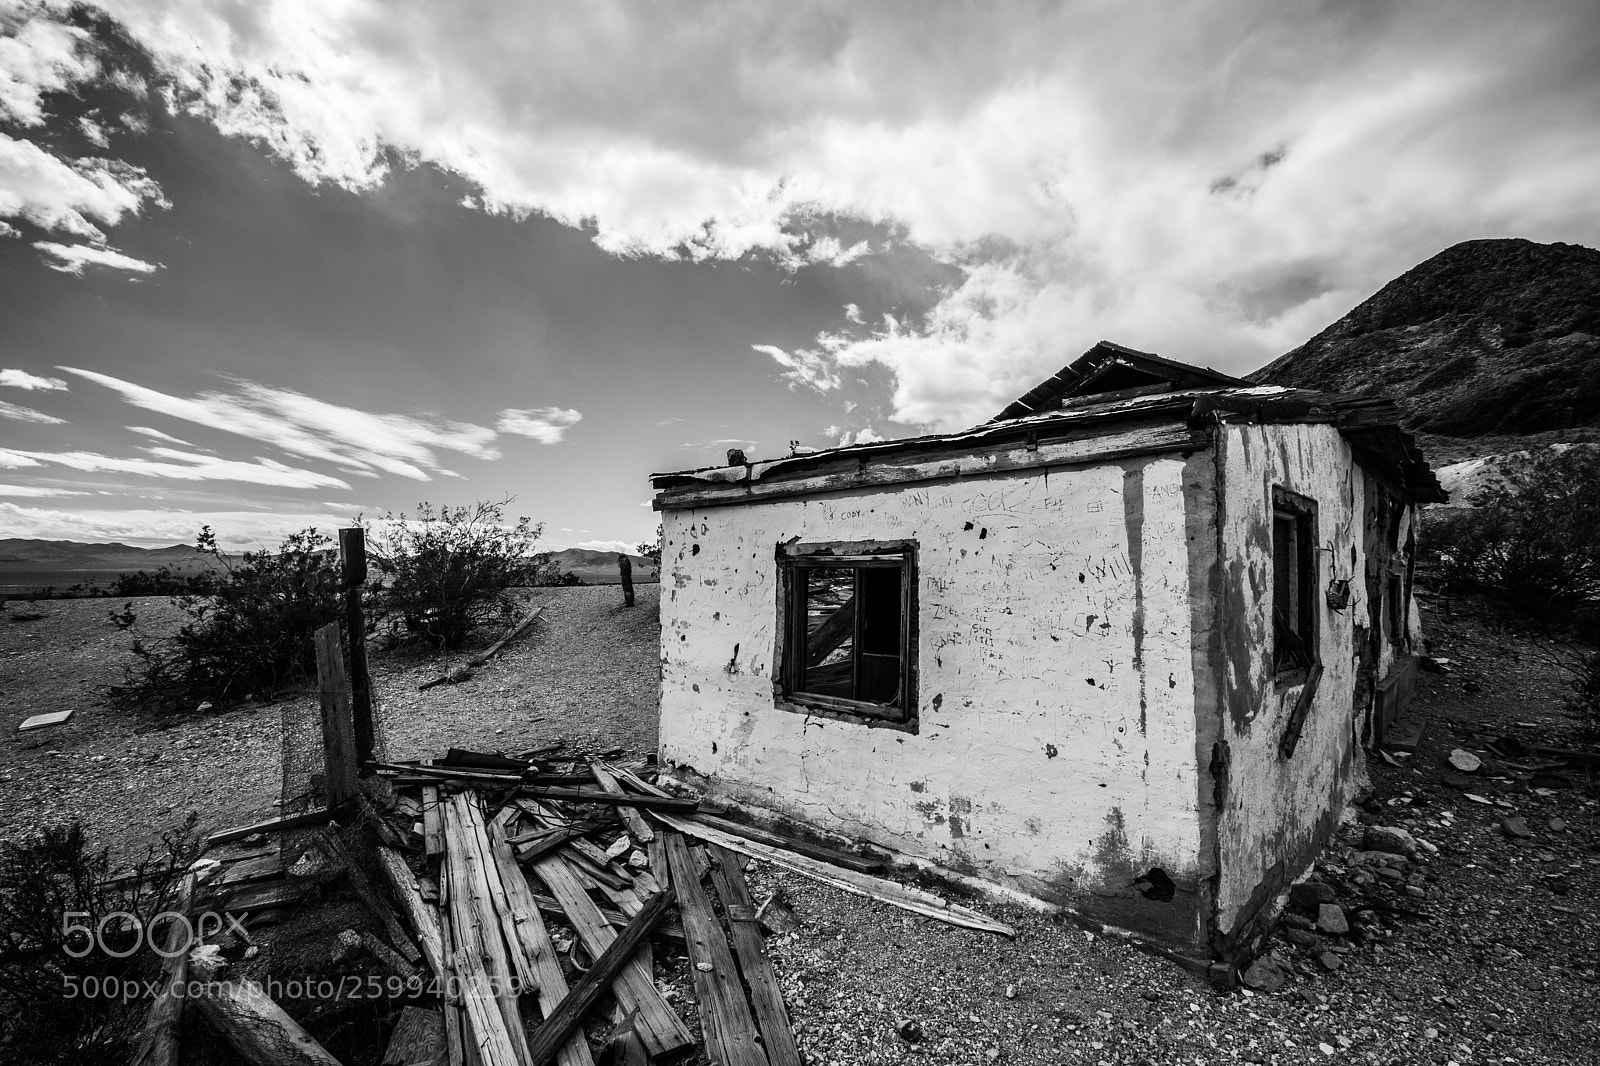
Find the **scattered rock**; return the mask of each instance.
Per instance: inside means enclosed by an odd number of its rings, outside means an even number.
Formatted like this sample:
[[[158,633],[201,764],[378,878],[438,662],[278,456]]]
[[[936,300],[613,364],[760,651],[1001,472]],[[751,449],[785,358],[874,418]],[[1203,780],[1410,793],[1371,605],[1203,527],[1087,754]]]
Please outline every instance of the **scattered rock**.
[[[1331,902],[1336,898],[1333,886],[1324,883],[1307,881],[1292,885],[1289,892],[1290,903],[1307,911],[1315,911],[1321,904]]]
[[[1317,946],[1320,942],[1318,937],[1306,930],[1292,928],[1284,931],[1284,936],[1287,941],[1295,946],[1309,948]]]
[[[1466,774],[1475,773],[1482,765],[1481,759],[1473,753],[1464,749],[1456,748],[1449,754],[1448,761],[1451,766],[1458,771]]]
[[[897,1023],[896,1032],[899,1037],[909,1043],[921,1043],[925,1037],[922,1027],[917,1021],[908,1019]]]
[[[1256,959],[1240,978],[1246,986],[1257,991],[1269,992],[1279,990],[1287,980],[1287,973],[1279,963],[1266,955]]]
[[[1552,832],[1564,832],[1568,829],[1568,824],[1563,818],[1555,817],[1548,820],[1547,825]]]
[[[756,918],[767,931],[776,935],[786,934],[798,930],[801,922],[781,891],[773,892],[761,905],[756,912]]]
[[[1344,910],[1337,904],[1326,903],[1319,906],[1317,926],[1320,930],[1331,935],[1343,936],[1349,934],[1349,926]]]
[[[1534,835],[1526,820],[1518,815],[1502,819],[1500,824],[1503,833],[1508,837],[1520,839],[1530,839]]]
[[[1416,854],[1418,846],[1414,837],[1407,831],[1398,827],[1380,826],[1368,826],[1363,837],[1363,849],[1370,851],[1377,851],[1407,856]]]
[[[1335,971],[1339,969],[1343,966],[1343,960],[1336,954],[1330,951],[1325,951],[1318,956],[1318,962],[1325,969],[1329,971]]]

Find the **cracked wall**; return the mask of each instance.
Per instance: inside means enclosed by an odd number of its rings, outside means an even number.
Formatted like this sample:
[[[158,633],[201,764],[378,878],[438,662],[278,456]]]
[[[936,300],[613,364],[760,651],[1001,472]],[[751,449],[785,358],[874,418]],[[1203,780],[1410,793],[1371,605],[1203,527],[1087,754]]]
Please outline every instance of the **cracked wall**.
[[[1365,478],[1340,432],[1326,425],[1226,425],[1219,428],[1215,453],[1220,480],[1218,615],[1220,731],[1226,761],[1217,768],[1226,780],[1216,828],[1219,870],[1217,952],[1230,955],[1275,894],[1304,872],[1364,773],[1354,698],[1360,650],[1357,628],[1367,614],[1365,601],[1337,611],[1329,606],[1324,592],[1334,578],[1350,579],[1354,588],[1365,589]],[[1324,666],[1293,755],[1281,756],[1279,742],[1303,686],[1276,676],[1272,661],[1272,489],[1275,484],[1317,501],[1317,575],[1314,583],[1318,657]]]
[[[666,768],[719,796],[1007,883],[1106,920],[1186,944],[1203,943],[1209,917],[1209,861],[1202,856],[1190,625],[1188,476],[1209,479],[1210,461],[1164,457],[795,499],[663,512],[661,760]],[[800,713],[775,706],[777,543],[914,538],[918,543],[918,723],[914,733]]]

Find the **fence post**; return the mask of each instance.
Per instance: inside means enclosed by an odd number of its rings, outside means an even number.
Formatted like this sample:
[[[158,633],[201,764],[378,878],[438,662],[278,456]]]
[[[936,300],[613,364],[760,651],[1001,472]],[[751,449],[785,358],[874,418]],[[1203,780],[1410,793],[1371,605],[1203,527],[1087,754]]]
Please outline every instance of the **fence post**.
[[[357,764],[348,679],[346,674],[339,622],[332,622],[316,630],[316,643],[324,760],[324,786],[328,807],[334,808],[357,795]]]
[[[356,762],[359,773],[375,756],[375,732],[371,696],[371,685],[366,646],[363,593],[367,572],[365,535],[362,527],[352,527],[339,530],[342,588],[344,596],[346,631],[349,635],[348,653]]]

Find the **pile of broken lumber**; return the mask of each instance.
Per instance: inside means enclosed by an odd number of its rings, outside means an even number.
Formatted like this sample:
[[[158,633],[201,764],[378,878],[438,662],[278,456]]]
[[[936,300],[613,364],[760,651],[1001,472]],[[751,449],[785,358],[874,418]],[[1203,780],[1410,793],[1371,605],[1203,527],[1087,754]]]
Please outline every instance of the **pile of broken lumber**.
[[[347,868],[352,886],[385,932],[391,971],[403,975],[423,966],[382,1061],[522,1066],[665,1062],[692,1054],[698,1040],[656,985],[656,953],[686,954],[707,1056],[713,1064],[797,1066],[801,1059],[743,870],[749,857],[940,920],[1010,934],[1009,927],[933,895],[875,875],[876,860],[803,843],[705,814],[696,802],[657,787],[651,766],[586,759],[513,759],[454,750],[436,763],[373,763],[363,825],[370,835],[370,862],[358,861],[333,833],[323,833],[323,856]],[[333,1062],[333,1058],[301,1030],[278,1043],[276,1062]],[[252,1056],[227,1030],[226,1010],[202,1010],[248,1059]],[[268,1011],[256,988],[224,994]],[[375,889],[362,867],[374,867]],[[282,1058],[291,1044],[300,1057]]]

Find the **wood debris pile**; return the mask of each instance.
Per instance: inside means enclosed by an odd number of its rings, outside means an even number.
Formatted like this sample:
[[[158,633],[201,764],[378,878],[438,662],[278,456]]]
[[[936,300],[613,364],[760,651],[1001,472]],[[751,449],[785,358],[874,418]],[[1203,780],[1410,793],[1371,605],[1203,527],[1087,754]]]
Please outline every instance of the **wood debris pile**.
[[[341,871],[383,935],[348,933],[392,973],[409,981],[411,1006],[401,1013],[382,1061],[525,1066],[668,1062],[691,1056],[700,1043],[656,984],[657,955],[687,956],[706,1055],[715,1064],[798,1066],[801,1060],[743,870],[748,857],[937,919],[1010,935],[1009,927],[928,893],[875,875],[879,860],[810,845],[715,817],[655,785],[653,767],[587,759],[509,758],[452,749],[445,759],[426,764],[378,763],[355,807],[368,849],[359,857],[329,828],[296,862],[324,861]],[[253,984],[226,981],[200,1005],[205,1018],[251,1062],[325,1064],[336,1061]],[[230,911],[276,906],[301,878],[271,880],[275,857],[262,851],[253,858],[232,855],[210,885],[219,906]],[[275,835],[259,825],[213,836],[226,845]],[[303,829],[316,815],[283,820]]]

